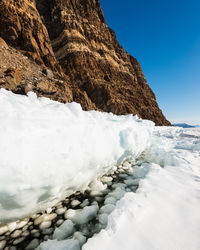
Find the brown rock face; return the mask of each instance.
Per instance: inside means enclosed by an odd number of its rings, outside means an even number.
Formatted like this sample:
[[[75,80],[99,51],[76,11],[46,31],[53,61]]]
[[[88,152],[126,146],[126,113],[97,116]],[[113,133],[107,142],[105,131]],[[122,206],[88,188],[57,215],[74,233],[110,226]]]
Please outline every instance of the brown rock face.
[[[40,64],[43,64],[56,70],[58,66],[51,45],[46,27],[44,26],[40,16],[36,8],[34,1],[28,0],[1,0],[0,5],[0,36],[10,45],[18,49],[26,51],[26,55],[30,57]]]
[[[7,44],[23,51],[37,63],[50,68],[60,77],[64,78],[64,82],[68,87],[68,92],[72,92],[69,99],[80,103],[84,109],[89,110],[93,109],[110,112],[117,114],[138,114],[141,118],[153,120],[158,125],[170,125],[159,108],[154,94],[146,82],[144,75],[140,66],[136,59],[125,52],[118,42],[114,32],[106,24],[99,0],[33,0],[20,0],[16,1],[12,0],[1,0],[0,7],[0,36],[5,40]],[[48,82],[39,84],[44,89],[48,88]],[[53,93],[50,98],[55,99]]]

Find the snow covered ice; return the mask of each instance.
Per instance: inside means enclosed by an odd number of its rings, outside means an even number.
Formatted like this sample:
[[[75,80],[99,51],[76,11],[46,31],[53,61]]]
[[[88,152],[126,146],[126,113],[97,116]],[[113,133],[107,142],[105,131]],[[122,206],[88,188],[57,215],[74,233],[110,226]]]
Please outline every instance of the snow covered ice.
[[[65,196],[73,193],[78,190],[90,189],[90,196],[102,201],[101,193],[105,194],[104,204],[100,207],[96,201],[90,206],[86,198],[81,205],[82,209],[68,209],[60,208],[58,213],[63,213],[66,220],[54,231],[52,240],[41,243],[38,249],[59,250],[77,250],[81,249],[86,250],[156,250],[200,250],[200,129],[187,129],[168,127],[155,127],[152,122],[139,119],[131,115],[125,116],[120,116],[92,111],[85,113],[77,103],[61,104],[45,98],[37,98],[35,94],[29,93],[29,97],[17,95],[1,89],[0,94],[0,214],[0,223],[27,216],[50,206],[60,200]],[[95,217],[99,220],[102,230],[87,241],[84,232],[76,231],[76,225],[83,227]],[[99,177],[115,170],[118,165],[119,178],[123,179],[123,183],[112,183],[112,177],[108,176]],[[41,220],[49,224],[49,218],[45,220],[43,215],[35,219],[35,223]],[[107,193],[107,186],[112,184],[112,192]],[[72,205],[80,204],[79,200],[74,200]],[[46,217],[57,216],[52,214]]]
[[[129,186],[131,182],[131,176],[136,180],[140,179],[139,187],[136,193],[132,192],[123,192],[118,191],[125,186],[116,184],[116,188],[114,192],[110,192],[107,196],[121,198],[114,207],[112,203],[102,206],[98,215],[100,222],[107,224],[107,227],[87,241],[83,246],[82,250],[108,250],[112,249],[119,250],[123,249],[128,250],[153,250],[157,249],[162,250],[198,250],[200,247],[200,215],[199,211],[200,205],[200,153],[199,149],[200,143],[200,130],[190,130],[164,127],[166,128],[156,127],[151,139],[151,144],[142,156],[136,163],[137,164],[127,176]],[[39,249],[53,249],[62,250],[60,241],[56,246],[54,241],[50,240],[41,244]],[[74,249],[69,247],[68,250]]]
[[[85,190],[89,183],[97,177],[102,175],[126,159],[131,158],[135,159],[147,148],[150,142],[151,133],[153,129],[153,123],[148,121],[142,121],[131,115],[118,117],[112,114],[97,112],[93,111],[89,112],[82,111],[81,106],[75,103],[63,104],[44,98],[37,98],[34,93],[30,93],[26,96],[17,95],[0,88],[0,224],[14,219],[27,216],[32,214],[36,211],[50,207],[65,196],[73,193],[78,190]]]
[[[200,249],[200,166],[200,129],[155,128],[154,136],[152,138],[152,144],[145,156],[144,161],[147,161],[146,166],[148,165],[149,171],[145,178],[140,181],[139,188],[136,193],[131,192],[127,193],[118,203],[114,211],[109,215],[107,228],[93,237],[83,246],[83,250],[108,250],[113,249],[118,250],[122,249],[129,250],[153,250],[157,249],[162,250],[196,250]]]

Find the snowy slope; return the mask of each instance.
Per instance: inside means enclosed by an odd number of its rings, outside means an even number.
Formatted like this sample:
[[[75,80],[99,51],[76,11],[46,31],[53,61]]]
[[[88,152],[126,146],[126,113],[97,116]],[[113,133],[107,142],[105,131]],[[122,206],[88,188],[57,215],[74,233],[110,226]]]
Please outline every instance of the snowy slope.
[[[84,112],[77,103],[63,104],[52,101],[46,98],[37,98],[34,93],[29,93],[28,97],[15,94],[0,88],[0,224],[16,218],[24,217],[54,204],[67,194],[73,193],[77,190],[84,190],[91,181],[96,177],[108,171],[118,164],[126,159],[136,159],[150,144],[150,138],[154,126],[152,122],[139,120],[138,118],[131,115],[127,116],[116,116],[112,114],[96,112]]]
[[[113,249],[118,250],[122,249],[129,250],[156,250],[175,250],[179,249],[184,250],[196,250],[200,249],[200,171],[200,129],[157,128],[152,139],[152,145],[145,158],[149,165],[150,170],[145,179],[141,180],[137,193],[127,193],[118,203],[116,208],[110,216],[107,228],[92,238],[84,245],[83,250],[108,250]]]

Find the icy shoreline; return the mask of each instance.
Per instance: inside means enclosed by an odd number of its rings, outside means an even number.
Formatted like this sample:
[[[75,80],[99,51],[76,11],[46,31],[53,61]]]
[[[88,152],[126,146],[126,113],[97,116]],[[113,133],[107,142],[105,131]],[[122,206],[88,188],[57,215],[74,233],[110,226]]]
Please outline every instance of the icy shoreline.
[[[140,179],[145,177],[148,170],[145,165],[142,167],[126,161],[117,167],[117,170],[111,174],[103,176],[92,182],[91,183],[88,190],[83,193],[77,192],[63,200],[54,206],[44,211],[31,216],[31,217],[9,223],[0,227],[0,249],[3,249],[3,246],[8,247],[4,249],[35,249],[41,242],[41,247],[38,249],[45,249],[45,243],[48,239],[52,240],[51,245],[54,241],[56,245],[51,248],[56,249],[60,243],[63,244],[62,240],[68,241],[71,244],[76,246],[76,249],[80,249],[85,242],[96,233],[100,233],[101,229],[106,228],[107,224],[108,215],[113,211],[118,200],[122,198],[126,192],[135,192],[138,187]],[[80,217],[77,213],[74,217],[71,211],[79,211]]]
[[[156,128],[152,141],[152,146],[145,156],[149,163],[149,172],[146,177],[142,180],[136,193],[128,193],[119,201],[116,208],[109,217],[107,228],[93,237],[83,246],[83,250],[108,250],[112,249],[119,250],[122,248],[126,250],[153,250],[157,249],[164,250],[173,250],[177,249],[186,250],[196,250],[200,249],[200,212],[199,214],[200,203],[200,129],[181,129],[162,127],[164,128]]]
[[[169,128],[157,128],[155,132],[151,147],[145,153],[142,158],[133,163],[124,162],[123,166],[118,166],[116,171],[93,182],[87,192],[82,195],[80,192],[59,203],[54,207],[42,213],[34,215],[32,219],[24,220],[25,226],[17,229],[15,224],[11,223],[9,227],[12,232],[7,232],[0,236],[0,244],[6,244],[8,250],[10,246],[17,246],[17,249],[26,249],[53,250],[71,249],[80,250],[83,244],[83,250],[91,250],[95,249],[100,250],[118,249],[122,246],[127,250],[132,250],[134,245],[136,250],[154,249],[158,247],[163,250],[174,249],[180,248],[184,250],[198,250],[199,246],[200,218],[199,212],[200,200],[199,194],[200,190],[200,130],[180,130]],[[161,138],[162,144],[158,143]],[[12,234],[17,235],[15,239]],[[23,220],[19,224],[23,225]],[[25,239],[23,234],[27,235]]]
[[[75,103],[63,105],[45,98],[37,98],[33,93],[29,93],[29,97],[16,95],[4,90],[0,90],[0,208],[0,224],[31,215],[37,211],[43,211],[20,221],[10,223],[4,226],[0,226],[0,249],[10,250],[21,249],[58,250],[79,250],[83,246],[82,250],[119,250],[123,249],[128,250],[152,250],[199,249],[200,217],[199,211],[200,203],[200,129],[185,129],[169,127],[154,127],[152,122],[144,121],[132,116],[115,116],[111,114],[95,112],[85,112]]]
[[[131,115],[125,116],[116,116],[112,114],[90,111],[87,112],[82,110],[80,105],[75,103],[64,104],[53,101],[46,98],[38,98],[34,93],[30,93],[26,96],[17,95],[0,88],[0,174],[0,224],[20,218],[28,216],[36,212],[55,205],[58,201],[78,191],[84,191],[92,180],[110,171],[125,160],[134,160],[149,146],[151,134],[154,126],[152,122],[148,121],[143,121]]]

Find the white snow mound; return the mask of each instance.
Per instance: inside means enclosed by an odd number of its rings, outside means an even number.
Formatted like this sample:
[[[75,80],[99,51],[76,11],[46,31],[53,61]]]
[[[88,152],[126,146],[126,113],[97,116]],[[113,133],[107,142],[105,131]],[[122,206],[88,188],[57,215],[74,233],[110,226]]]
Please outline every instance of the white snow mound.
[[[0,224],[18,218],[24,217],[54,204],[66,195],[68,195],[78,190],[84,190],[92,180],[110,170],[113,166],[118,164],[126,159],[132,159],[136,158],[149,147],[151,135],[154,125],[151,121],[143,121],[131,115],[125,116],[116,116],[111,113],[105,113],[92,111],[88,112],[82,110],[80,105],[76,103],[63,104],[44,98],[39,98],[32,92],[28,93],[28,97],[15,94],[0,88]]]
[[[144,161],[146,161],[145,165],[149,170],[145,178],[140,180],[139,187],[136,193],[131,192],[126,194],[117,204],[114,210],[108,217],[108,224],[105,230],[103,230],[89,239],[82,249],[85,250],[108,250],[112,249],[117,250],[153,250],[157,249],[162,250],[199,250],[200,248],[200,182],[200,129],[179,129],[171,127],[157,127],[152,138],[152,144],[145,156]],[[141,173],[136,171],[136,177],[142,177]],[[138,170],[142,167],[135,167]]]

